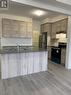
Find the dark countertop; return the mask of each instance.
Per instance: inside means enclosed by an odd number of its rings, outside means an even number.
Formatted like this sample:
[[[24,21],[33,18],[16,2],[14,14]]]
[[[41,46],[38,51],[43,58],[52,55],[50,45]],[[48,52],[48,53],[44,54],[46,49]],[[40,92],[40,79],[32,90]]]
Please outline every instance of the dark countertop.
[[[34,52],[38,52],[47,51],[47,49],[40,48],[36,47],[26,46],[4,46],[4,48],[3,46],[1,50],[0,48],[0,54],[4,54],[17,53],[21,53]]]

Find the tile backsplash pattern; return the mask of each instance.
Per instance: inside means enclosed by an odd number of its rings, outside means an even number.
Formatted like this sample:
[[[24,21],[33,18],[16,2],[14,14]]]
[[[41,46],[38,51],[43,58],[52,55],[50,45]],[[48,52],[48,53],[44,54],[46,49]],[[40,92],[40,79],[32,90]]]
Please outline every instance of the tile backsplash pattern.
[[[1,41],[1,46],[15,46],[19,45],[22,46],[20,45],[25,46],[32,46],[32,38],[2,38]]]

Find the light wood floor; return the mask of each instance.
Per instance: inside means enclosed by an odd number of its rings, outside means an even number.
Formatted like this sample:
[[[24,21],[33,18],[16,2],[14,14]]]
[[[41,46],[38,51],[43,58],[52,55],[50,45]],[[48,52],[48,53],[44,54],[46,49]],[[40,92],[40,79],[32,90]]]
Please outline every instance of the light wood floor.
[[[47,70],[46,72],[42,72],[37,74],[30,75],[22,77],[14,78],[6,80],[0,80],[0,95],[71,95],[71,70],[67,71],[69,70],[64,69],[64,67],[60,65],[55,65],[50,63],[49,65],[49,69],[47,73]]]

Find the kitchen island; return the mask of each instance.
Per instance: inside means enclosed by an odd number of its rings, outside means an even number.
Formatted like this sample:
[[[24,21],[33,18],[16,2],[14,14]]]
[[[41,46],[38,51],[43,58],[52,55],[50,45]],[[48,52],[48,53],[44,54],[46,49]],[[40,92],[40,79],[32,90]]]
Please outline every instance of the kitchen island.
[[[39,48],[41,49],[34,47],[4,47],[1,51],[1,55],[0,53],[1,59],[1,79],[6,79],[15,77],[20,76],[31,74],[40,72],[45,71],[47,71],[48,59],[48,54],[47,50],[43,49]]]

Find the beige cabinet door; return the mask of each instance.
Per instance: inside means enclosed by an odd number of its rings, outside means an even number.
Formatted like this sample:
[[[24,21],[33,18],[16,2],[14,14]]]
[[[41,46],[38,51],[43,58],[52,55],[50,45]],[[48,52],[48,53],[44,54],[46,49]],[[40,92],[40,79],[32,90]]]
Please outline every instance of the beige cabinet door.
[[[66,57],[66,49],[61,49],[61,64],[65,65]]]
[[[4,37],[32,37],[32,22],[27,22],[14,20],[8,19],[3,19],[3,24],[2,22],[3,27],[2,30],[3,28],[2,35]]]
[[[32,22],[27,22],[27,28],[26,37],[32,37]]]
[[[8,19],[3,19],[2,22],[2,36],[5,37],[9,37],[10,35],[10,30],[12,33],[12,29],[11,31],[12,28],[11,25],[11,21]]]
[[[11,20],[11,28],[10,37],[19,37],[19,21],[15,20]]]
[[[66,34],[67,30],[67,19],[65,19],[61,21],[61,31],[64,31]]]
[[[57,23],[56,21],[56,33],[60,32],[61,30],[61,24],[59,20]]]
[[[27,28],[27,23],[22,21],[20,21],[19,25],[20,23],[19,28],[20,37],[26,37],[26,34],[27,30],[26,32]]]
[[[9,37],[10,35],[10,30],[12,33],[11,26],[9,25],[3,25],[3,29],[2,34],[3,37]]]
[[[49,25],[48,24],[44,24],[44,32],[48,32],[49,30]]]
[[[47,29],[48,27],[47,32],[51,32],[51,24],[48,24]]]
[[[2,35],[4,37],[18,37],[19,36],[18,32],[19,34],[19,22],[15,20],[5,19],[3,19],[2,28],[3,26],[2,30],[3,28]]]
[[[51,24],[48,24],[48,23],[44,25],[44,32],[50,32],[51,28]]]
[[[10,23],[10,19],[7,19],[3,18],[2,20],[2,24],[9,25]]]
[[[52,26],[51,38],[56,38],[56,23],[53,23]]]
[[[51,24],[47,23],[42,25],[41,26],[41,32],[51,32]]]
[[[48,47],[48,58],[51,59],[51,47]]]

